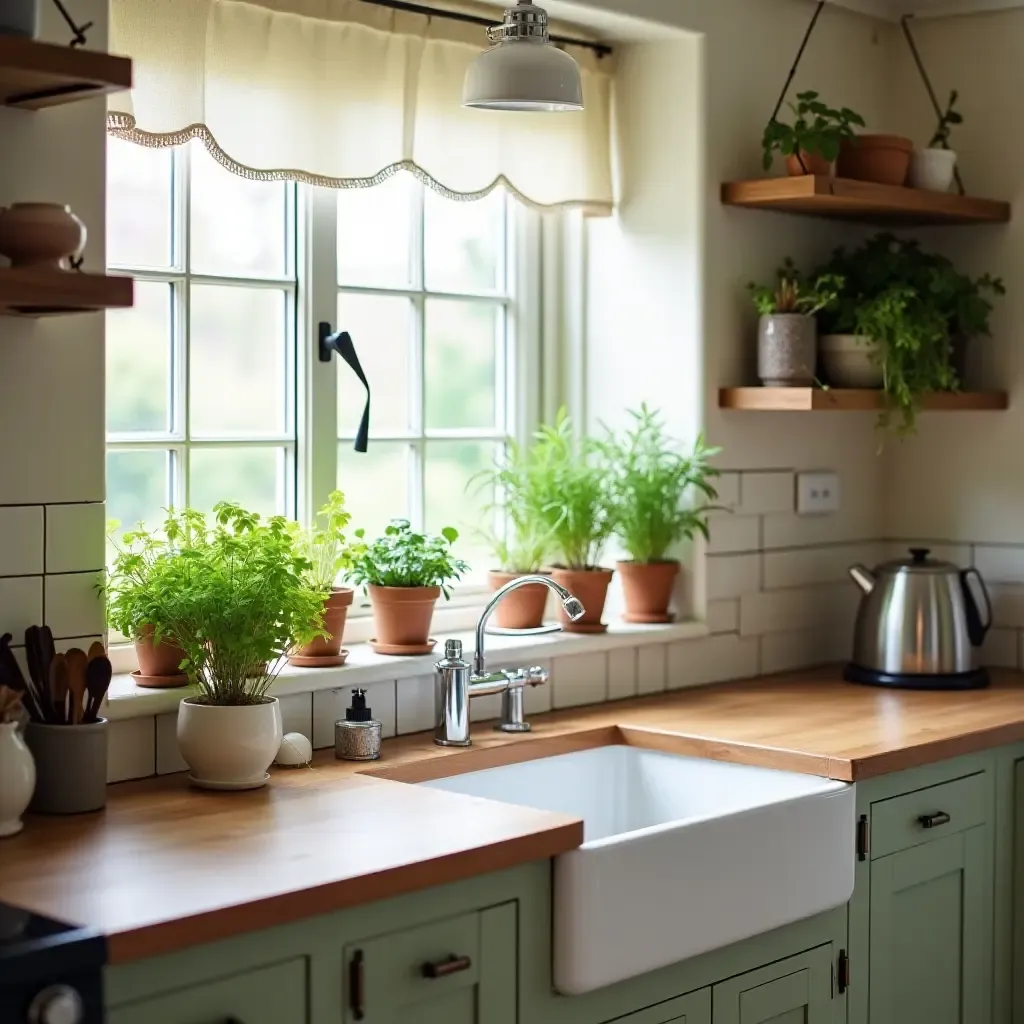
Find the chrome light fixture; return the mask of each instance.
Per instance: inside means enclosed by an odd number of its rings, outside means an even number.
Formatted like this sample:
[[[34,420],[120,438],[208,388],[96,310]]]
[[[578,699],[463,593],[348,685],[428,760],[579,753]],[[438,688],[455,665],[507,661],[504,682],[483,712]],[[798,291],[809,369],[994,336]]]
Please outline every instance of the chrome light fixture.
[[[493,45],[476,59],[469,69],[464,85],[463,106],[472,108],[513,111],[570,111],[583,109],[582,87],[579,68],[572,56],[550,43],[547,11],[525,0],[520,0],[516,7],[505,10],[503,24],[486,29],[488,38]]]

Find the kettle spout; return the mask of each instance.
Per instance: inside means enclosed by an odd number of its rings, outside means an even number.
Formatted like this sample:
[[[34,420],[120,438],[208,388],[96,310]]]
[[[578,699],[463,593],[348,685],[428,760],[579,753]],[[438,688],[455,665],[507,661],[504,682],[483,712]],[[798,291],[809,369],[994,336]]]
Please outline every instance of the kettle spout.
[[[865,594],[870,594],[874,587],[875,583],[875,577],[872,572],[862,565],[858,564],[849,568],[849,574]]]

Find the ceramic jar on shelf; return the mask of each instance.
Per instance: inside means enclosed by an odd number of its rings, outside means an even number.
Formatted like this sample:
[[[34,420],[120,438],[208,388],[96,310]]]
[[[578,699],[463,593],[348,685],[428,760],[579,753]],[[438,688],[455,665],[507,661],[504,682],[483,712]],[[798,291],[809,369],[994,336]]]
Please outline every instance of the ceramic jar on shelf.
[[[7,257],[13,267],[43,267],[51,269],[66,269],[64,262],[79,256],[85,246],[87,235],[85,225],[67,206],[54,203],[16,203],[6,208],[0,208],[0,255]]]

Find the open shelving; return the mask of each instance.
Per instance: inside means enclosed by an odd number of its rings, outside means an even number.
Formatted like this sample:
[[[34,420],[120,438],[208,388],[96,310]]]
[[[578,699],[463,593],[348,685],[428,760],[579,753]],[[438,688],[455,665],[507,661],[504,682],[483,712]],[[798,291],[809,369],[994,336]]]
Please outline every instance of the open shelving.
[[[133,305],[134,283],[131,278],[45,268],[31,267],[27,268],[0,268],[0,315],[36,317],[95,311],[116,308],[128,308]]]
[[[739,387],[719,389],[719,409],[736,411],[777,411],[796,412],[819,411],[881,411],[884,407],[882,391],[867,389],[841,389],[810,387]],[[928,395],[923,398],[922,406],[925,411],[999,411],[1007,409],[1010,404],[1006,392],[943,392]]]

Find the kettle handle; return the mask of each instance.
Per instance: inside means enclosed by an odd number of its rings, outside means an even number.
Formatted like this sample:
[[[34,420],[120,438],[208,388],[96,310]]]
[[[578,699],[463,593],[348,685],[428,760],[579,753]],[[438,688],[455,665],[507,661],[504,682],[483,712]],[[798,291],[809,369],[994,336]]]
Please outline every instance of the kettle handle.
[[[968,634],[971,644],[975,647],[980,647],[986,635],[992,624],[992,608],[990,598],[981,575],[976,568],[970,568],[960,572],[960,579],[965,601]],[[978,602],[972,589],[968,584],[968,580],[973,577],[977,582],[979,591],[984,601],[985,614],[983,620]]]

